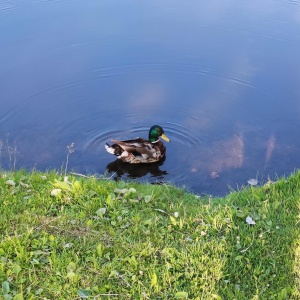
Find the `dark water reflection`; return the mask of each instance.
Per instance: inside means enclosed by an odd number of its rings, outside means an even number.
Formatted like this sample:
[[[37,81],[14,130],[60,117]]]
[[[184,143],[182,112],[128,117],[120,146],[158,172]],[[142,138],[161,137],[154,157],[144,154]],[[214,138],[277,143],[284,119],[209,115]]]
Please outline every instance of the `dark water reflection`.
[[[246,183],[248,179],[257,177],[261,181],[288,173],[299,167],[300,89],[300,1],[144,1],[87,1],[65,0],[23,1],[5,0],[0,3],[0,57],[1,62],[0,75],[0,139],[2,143],[1,163],[3,167],[9,167],[6,145],[7,134],[12,145],[16,142],[18,148],[17,167],[45,169],[58,168],[66,161],[67,145],[75,143],[76,151],[70,156],[69,169],[82,173],[103,174],[108,164],[113,172],[120,163],[113,163],[114,157],[105,152],[104,144],[112,139],[126,139],[138,136],[145,137],[152,124],[160,124],[172,141],[167,147],[167,159],[163,164],[132,171],[133,167],[120,165],[117,174],[152,181],[168,181],[185,186],[198,193],[224,194],[228,192],[228,185],[235,187]]]
[[[160,179],[163,180],[166,175],[168,175],[167,171],[165,171],[161,170],[160,165],[161,167],[164,163],[165,159],[161,161],[156,163],[146,164],[137,164],[139,165],[125,163],[118,159],[116,159],[116,160],[110,163],[106,166],[106,169],[110,172],[115,174],[114,178],[117,179],[122,179],[124,175],[130,178],[139,178],[143,177],[147,175],[150,175],[158,180]]]

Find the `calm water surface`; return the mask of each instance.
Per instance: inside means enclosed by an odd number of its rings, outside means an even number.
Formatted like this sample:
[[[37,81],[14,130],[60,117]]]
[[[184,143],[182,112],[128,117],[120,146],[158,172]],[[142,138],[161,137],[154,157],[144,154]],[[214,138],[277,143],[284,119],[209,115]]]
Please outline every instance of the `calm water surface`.
[[[269,178],[288,174],[300,166],[300,1],[170,1],[120,1],[34,0],[1,0],[0,5],[0,138],[2,142],[1,163],[3,168],[10,168],[6,141],[13,147],[17,146],[16,168],[58,169],[66,162],[67,146],[75,142],[75,151],[69,158],[69,170],[85,174],[103,174],[107,172],[123,178],[132,177],[142,181],[159,182],[164,181],[187,187],[194,192],[221,195],[229,192],[228,186],[235,187],[247,184],[247,179],[256,178],[262,183]],[[150,125],[160,124],[172,142],[167,145],[167,158],[162,164],[145,167],[137,167],[115,164],[115,157],[105,152],[104,144],[112,139],[127,139],[137,137],[147,137]]]

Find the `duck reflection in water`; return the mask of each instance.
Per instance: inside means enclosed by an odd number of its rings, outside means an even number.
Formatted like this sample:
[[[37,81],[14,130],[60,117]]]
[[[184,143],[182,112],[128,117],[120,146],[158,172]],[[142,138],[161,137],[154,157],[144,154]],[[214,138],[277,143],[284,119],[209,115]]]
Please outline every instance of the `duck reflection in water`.
[[[111,173],[111,172],[115,172],[116,174],[115,178],[116,180],[120,179],[123,175],[127,175],[128,178],[137,178],[145,176],[149,174],[153,177],[157,177],[161,179],[166,175],[168,174],[167,171],[161,170],[160,168],[163,164],[165,160],[165,156],[163,159],[158,162],[149,164],[132,164],[124,162],[119,159],[117,159],[106,166],[107,171]]]

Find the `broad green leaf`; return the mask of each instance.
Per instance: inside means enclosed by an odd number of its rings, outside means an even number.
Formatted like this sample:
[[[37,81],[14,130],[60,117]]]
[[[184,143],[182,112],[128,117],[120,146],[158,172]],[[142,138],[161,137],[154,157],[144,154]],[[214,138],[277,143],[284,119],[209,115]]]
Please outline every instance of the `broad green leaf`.
[[[175,298],[178,299],[187,299],[188,297],[188,293],[186,292],[178,292],[175,294]]]
[[[146,225],[151,225],[152,223],[152,219],[148,219],[144,221],[143,224]]]
[[[151,286],[157,286],[157,277],[156,273],[153,273],[151,277]]]
[[[143,198],[145,199],[145,203],[149,203],[151,200],[151,195],[147,195]]]
[[[76,275],[73,271],[69,271],[71,272],[68,272],[67,277],[68,278],[71,280],[73,280]]]
[[[104,248],[101,244],[98,244],[96,248],[97,251],[97,255],[100,257],[102,257]]]
[[[43,288],[39,288],[35,293],[35,295],[39,295],[43,292]]]
[[[15,186],[16,183],[12,180],[7,180],[6,183],[6,185]]]
[[[74,262],[70,262],[67,267],[67,270],[70,271],[74,271],[76,268],[76,264]]]
[[[125,187],[126,185],[126,183],[122,181],[120,182],[118,183],[120,184],[118,184],[121,189]]]
[[[47,251],[47,253],[41,250],[35,250],[37,251],[32,252],[36,255],[49,254]]]
[[[10,288],[9,283],[8,281],[4,281],[2,284],[3,295],[4,294],[8,294],[10,292]]]
[[[79,289],[78,292],[79,297],[82,298],[89,298],[87,297],[91,296],[92,292],[91,290],[81,289]]]
[[[213,299],[222,300],[221,296],[220,296],[217,294],[212,294]]]
[[[172,216],[170,216],[171,223],[175,226],[177,225],[177,223],[176,219]]]
[[[129,202],[132,203],[139,203],[139,200],[135,199],[129,199]]]
[[[183,226],[183,222],[182,218],[180,218],[179,222],[179,226],[182,230]]]
[[[259,201],[261,200],[261,197],[257,194],[253,194],[254,198]]]
[[[113,201],[111,195],[108,195],[107,199],[106,200],[106,204],[107,202],[108,206],[112,207],[113,205]]]
[[[241,255],[239,255],[235,257],[235,259],[236,261],[244,259],[243,258],[243,256]]]
[[[136,193],[136,189],[134,188],[129,188],[128,193]]]
[[[97,210],[96,213],[97,215],[102,217],[106,212],[108,210],[105,208],[101,208]]]
[[[23,300],[24,298],[23,297],[23,293],[18,293],[20,294],[16,294],[13,299],[14,300]]]
[[[128,227],[132,224],[128,222],[123,225],[119,227],[122,229],[128,228]]]
[[[53,186],[66,191],[71,191],[71,187],[69,183],[68,182],[64,182],[58,181],[56,180],[54,184],[53,185]]]
[[[237,210],[236,213],[237,217],[242,218],[246,217],[246,213],[241,210]]]
[[[79,191],[81,189],[81,185],[79,181],[75,181],[73,184],[73,188],[75,191]]]
[[[19,265],[15,265],[13,269],[13,273],[15,274],[19,274],[20,270],[21,272],[21,267]]]
[[[283,288],[277,296],[279,297],[276,299],[280,300],[284,300],[288,298],[288,291],[286,287],[284,288]]]
[[[114,193],[123,194],[127,193],[128,191],[128,189],[126,188],[121,188],[123,189],[116,188],[115,190],[114,188]]]
[[[116,270],[112,270],[109,276],[109,278],[114,277],[115,277],[119,274],[118,273]]]

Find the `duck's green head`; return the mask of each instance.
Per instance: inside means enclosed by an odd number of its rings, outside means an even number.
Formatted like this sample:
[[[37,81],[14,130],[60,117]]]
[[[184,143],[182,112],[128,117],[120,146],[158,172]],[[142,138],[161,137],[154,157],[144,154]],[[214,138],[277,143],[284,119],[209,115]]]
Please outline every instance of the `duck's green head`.
[[[155,125],[151,127],[149,131],[149,141],[152,142],[156,142],[158,139],[160,137],[165,140],[165,141],[170,142],[170,140],[164,133],[164,131],[161,126],[157,125]]]

